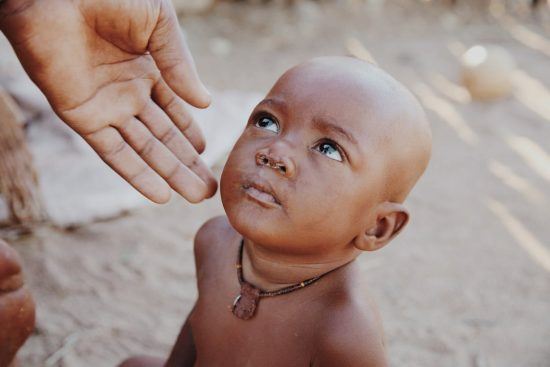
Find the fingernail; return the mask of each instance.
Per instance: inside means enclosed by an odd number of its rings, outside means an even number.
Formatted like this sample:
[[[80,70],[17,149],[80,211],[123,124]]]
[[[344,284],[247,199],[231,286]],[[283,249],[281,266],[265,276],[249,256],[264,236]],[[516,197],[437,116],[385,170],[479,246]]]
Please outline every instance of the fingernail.
[[[206,87],[205,85],[201,83],[203,91],[204,96],[205,94],[205,99],[206,107],[207,107],[211,104],[212,98],[212,96],[210,92]]]

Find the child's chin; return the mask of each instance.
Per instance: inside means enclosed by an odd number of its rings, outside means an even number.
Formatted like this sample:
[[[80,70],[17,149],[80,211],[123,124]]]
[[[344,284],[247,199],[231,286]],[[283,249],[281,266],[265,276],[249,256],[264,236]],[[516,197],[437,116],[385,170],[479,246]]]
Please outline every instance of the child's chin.
[[[256,204],[244,201],[235,205],[229,205],[225,207],[226,214],[230,223],[237,232],[254,242],[263,243],[285,235],[284,233],[288,226],[281,223],[280,218],[268,209],[260,207]]]

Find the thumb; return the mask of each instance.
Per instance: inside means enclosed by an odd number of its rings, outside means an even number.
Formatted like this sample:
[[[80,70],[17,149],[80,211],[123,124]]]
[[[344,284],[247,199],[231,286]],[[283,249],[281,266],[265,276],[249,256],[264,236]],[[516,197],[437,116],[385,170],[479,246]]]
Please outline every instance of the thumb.
[[[211,99],[210,94],[200,79],[196,70],[195,63],[182,34],[172,3],[166,0],[162,0],[161,5],[160,14],[155,28],[149,40],[148,49],[161,73],[163,78],[173,91],[189,104],[199,108],[205,108],[209,106]]]

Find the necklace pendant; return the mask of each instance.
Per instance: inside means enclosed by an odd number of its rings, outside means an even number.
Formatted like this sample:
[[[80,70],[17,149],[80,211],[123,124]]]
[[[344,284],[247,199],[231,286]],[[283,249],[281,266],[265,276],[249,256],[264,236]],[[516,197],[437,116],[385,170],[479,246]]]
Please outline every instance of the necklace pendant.
[[[260,296],[260,289],[257,288],[248,283],[243,282],[241,286],[241,290],[239,295],[235,299],[233,303],[232,311],[235,316],[243,320],[247,320],[253,317],[259,302]]]

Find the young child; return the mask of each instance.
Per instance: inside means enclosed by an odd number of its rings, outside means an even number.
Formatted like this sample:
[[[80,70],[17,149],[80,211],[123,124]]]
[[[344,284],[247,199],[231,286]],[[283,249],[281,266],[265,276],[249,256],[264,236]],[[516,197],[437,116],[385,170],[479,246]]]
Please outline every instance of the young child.
[[[221,178],[221,196],[227,216],[210,219],[198,232],[195,239],[195,251],[198,298],[184,325],[168,360],[140,357],[129,359],[121,366],[282,366],[349,366],[387,366],[382,328],[375,306],[359,283],[359,272],[354,261],[361,252],[380,249],[398,234],[408,222],[409,216],[403,202],[427,166],[431,147],[431,133],[423,111],[416,99],[402,85],[376,66],[349,57],[326,57],[312,60],[287,71],[254,110],[243,133],[231,152]]]

